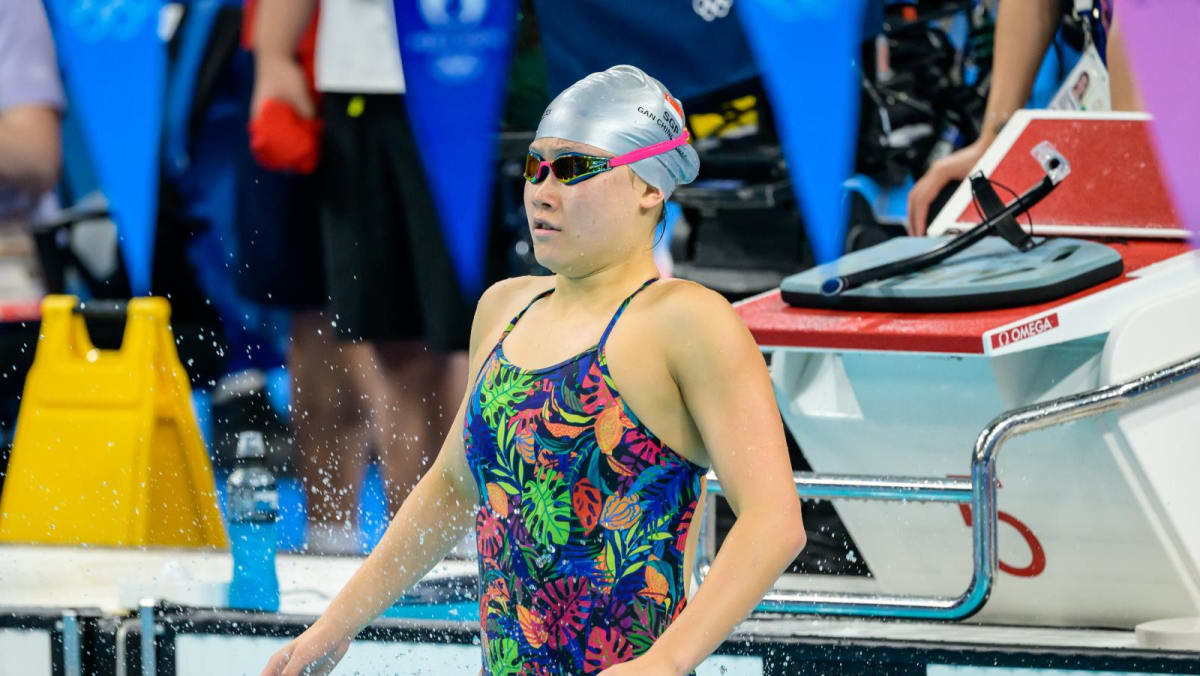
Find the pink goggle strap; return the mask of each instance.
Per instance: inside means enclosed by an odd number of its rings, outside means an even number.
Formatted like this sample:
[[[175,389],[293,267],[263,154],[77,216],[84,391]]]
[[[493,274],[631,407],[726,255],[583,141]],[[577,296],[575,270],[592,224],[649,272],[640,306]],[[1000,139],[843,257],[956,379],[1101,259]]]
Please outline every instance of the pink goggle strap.
[[[687,143],[690,137],[689,131],[684,127],[683,133],[677,138],[647,146],[610,159],[609,166],[616,167],[636,162],[677,148]]]

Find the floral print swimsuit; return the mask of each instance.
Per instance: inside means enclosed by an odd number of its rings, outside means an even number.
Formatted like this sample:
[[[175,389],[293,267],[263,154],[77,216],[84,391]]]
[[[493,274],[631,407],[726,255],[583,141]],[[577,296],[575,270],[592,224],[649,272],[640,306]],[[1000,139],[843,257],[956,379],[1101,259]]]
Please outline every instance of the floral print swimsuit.
[[[685,606],[684,545],[706,471],[671,450],[637,419],[615,388],[606,363],[605,340],[633,297],[657,278],[647,280],[620,305],[596,346],[553,366],[529,371],[507,361],[501,343],[526,311],[553,288],[536,296],[508,325],[482,367],[473,390],[463,430],[467,458],[481,497],[476,517],[484,673],[495,676],[593,674],[643,654]]]

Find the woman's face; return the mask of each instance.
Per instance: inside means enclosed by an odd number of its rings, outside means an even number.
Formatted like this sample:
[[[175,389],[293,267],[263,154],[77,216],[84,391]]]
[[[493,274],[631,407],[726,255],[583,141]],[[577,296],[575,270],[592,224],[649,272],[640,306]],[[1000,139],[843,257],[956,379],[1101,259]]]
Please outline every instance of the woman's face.
[[[1077,100],[1081,99],[1086,92],[1090,82],[1090,78],[1088,73],[1085,71],[1080,74],[1073,87],[1073,94]]]
[[[524,204],[536,259],[539,264],[556,273],[571,276],[582,276],[629,258],[637,251],[649,249],[653,241],[654,217],[663,194],[637,177],[628,166],[621,166],[571,185],[564,185],[552,174],[538,184],[526,182],[524,189]],[[540,138],[530,145],[531,150],[548,161],[568,152],[607,157],[613,154],[596,147],[554,138]]]

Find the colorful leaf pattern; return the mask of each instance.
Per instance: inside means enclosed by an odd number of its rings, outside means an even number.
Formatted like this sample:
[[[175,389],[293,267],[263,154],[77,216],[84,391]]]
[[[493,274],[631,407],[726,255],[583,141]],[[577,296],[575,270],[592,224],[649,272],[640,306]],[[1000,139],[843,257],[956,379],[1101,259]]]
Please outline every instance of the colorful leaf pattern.
[[[602,344],[551,368],[528,371],[507,362],[499,343],[482,367],[468,407],[463,433],[467,459],[481,490],[476,523],[480,571],[480,604],[485,672],[494,676],[514,674],[591,674],[643,654],[684,606],[683,546],[700,491],[703,470],[662,444],[627,406],[613,384]],[[625,300],[613,318],[614,324],[630,300]],[[506,327],[505,337],[520,318],[520,314]]]
[[[561,477],[555,476],[548,470],[541,468],[535,474],[535,480],[526,482],[523,492],[523,504],[530,533],[544,546],[559,545],[565,544],[569,536],[570,500],[566,487]]]
[[[623,497],[615,494],[609,496],[604,505],[600,518],[600,522],[603,527],[610,530],[628,530],[636,526],[640,518],[642,510],[638,503],[638,495]]]
[[[527,398],[532,392],[532,386],[535,380],[532,376],[515,369],[497,369],[494,379],[483,382],[477,396],[484,419],[490,426],[495,427],[502,416],[511,417],[515,412],[514,408]]]
[[[572,497],[572,506],[585,534],[590,534],[595,528],[599,521],[602,505],[602,498],[599,490],[588,481],[586,477],[581,479],[576,483]]]
[[[560,648],[576,638],[583,630],[583,626],[589,616],[592,604],[590,585],[586,577],[568,577],[552,580],[537,590],[534,596],[534,606],[543,618],[548,630],[547,644],[552,648]]]
[[[522,672],[522,664],[520,660],[519,646],[517,642],[505,637],[490,642],[488,648],[487,663],[489,673],[495,676],[520,676]]]
[[[630,660],[633,656],[634,649],[625,636],[614,627],[594,627],[590,632],[587,645],[584,669],[584,674],[591,674],[598,673],[611,666]]]
[[[504,489],[498,483],[486,483],[486,492],[492,511],[496,513],[499,517],[504,518],[508,516],[509,512],[508,497]]]
[[[549,635],[545,620],[538,612],[527,609],[523,606],[518,606],[518,620],[524,636],[531,647],[535,649],[539,648],[547,642]]]

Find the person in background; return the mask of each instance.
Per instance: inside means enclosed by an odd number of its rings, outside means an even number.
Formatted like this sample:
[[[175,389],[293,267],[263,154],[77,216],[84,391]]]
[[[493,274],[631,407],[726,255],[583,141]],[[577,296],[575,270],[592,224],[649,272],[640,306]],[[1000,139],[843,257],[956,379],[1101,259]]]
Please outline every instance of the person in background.
[[[452,423],[454,401],[466,383],[466,352],[472,307],[460,293],[405,110],[404,85],[391,0],[322,0],[320,9],[315,59],[316,88],[322,94],[319,108],[308,88],[303,71],[295,56],[297,44],[315,11],[316,0],[259,0],[254,35],[256,70],[252,116],[271,100],[285,102],[303,119],[323,118],[324,130],[318,170],[320,214],[329,306],[324,327],[309,327],[310,332],[334,333],[341,342],[327,352],[330,386],[298,393],[296,416],[327,409],[331,397],[350,409],[359,409],[367,422],[367,434],[379,457],[390,510],[394,513],[437,453],[438,442]],[[364,444],[351,435],[333,439],[334,424],[309,419],[307,429],[329,461],[347,465],[335,475],[338,492],[309,481],[308,499],[331,501],[317,508],[318,521],[309,531],[327,550],[354,549],[353,511],[357,503],[357,477],[348,471],[363,467]]]
[[[54,44],[41,0],[4,0],[0,5],[0,300],[36,300],[44,293],[38,277],[33,244],[29,229],[31,222],[57,208],[51,191],[58,179],[61,162],[60,114],[66,104],[58,72]]]
[[[931,219],[930,206],[947,185],[963,180],[995,139],[1009,118],[1028,101],[1038,69],[1055,33],[1062,15],[1062,3],[1058,0],[1000,0],[997,8],[992,79],[980,135],[974,142],[934,162],[909,192],[907,229],[910,235],[923,236]],[[1133,81],[1120,32],[1118,12],[1113,11],[1107,39],[1107,64],[1110,76],[1111,104],[1113,110],[1141,110],[1143,106]],[[1097,9],[1103,17],[1108,15],[1110,3],[1097,1]]]
[[[319,213],[319,177],[315,174],[319,161],[322,124],[318,118],[303,117],[287,99],[272,98],[255,102],[239,177],[239,232],[246,235],[240,244],[239,291],[258,302],[282,307],[290,311],[287,369],[290,381],[290,424],[294,442],[294,460],[306,497],[306,534],[303,551],[314,554],[358,554],[357,511],[367,460],[366,418],[357,399],[329,309]],[[320,101],[315,89],[314,66],[317,20],[315,13],[306,25],[294,53],[303,75],[307,100]],[[242,46],[252,53],[259,2],[247,0],[243,8]]]

